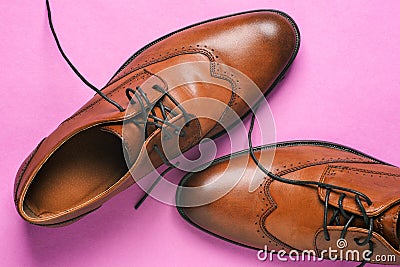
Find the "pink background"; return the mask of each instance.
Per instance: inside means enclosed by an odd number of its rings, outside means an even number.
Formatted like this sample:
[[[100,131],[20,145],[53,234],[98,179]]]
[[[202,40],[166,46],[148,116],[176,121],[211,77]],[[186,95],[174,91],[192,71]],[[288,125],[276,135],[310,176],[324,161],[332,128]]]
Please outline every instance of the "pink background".
[[[186,25],[214,17],[252,9],[271,8],[283,10],[293,17],[300,27],[302,42],[299,54],[285,80],[268,99],[276,121],[277,140],[318,139],[342,143],[396,165],[400,165],[399,121],[400,79],[400,20],[397,15],[400,6],[398,1],[300,1],[240,1],[222,0],[184,1],[170,0],[154,1],[148,0],[98,1],[53,1],[52,6],[55,26],[67,54],[82,73],[97,86],[102,87],[125,60],[139,48],[158,37]],[[230,244],[203,233],[186,223],[173,208],[149,198],[137,212],[132,206],[141,195],[139,188],[133,187],[114,198],[93,214],[68,227],[51,229],[29,225],[17,216],[13,202],[13,186],[15,174],[20,164],[30,151],[63,120],[68,117],[93,95],[70,70],[57,51],[48,27],[44,0],[4,1],[0,3],[1,98],[0,167],[1,172],[0,203],[0,266],[156,266],[161,265],[184,266],[192,265],[211,266],[351,266],[355,263],[324,262],[320,263],[262,263],[257,260],[255,251]]]

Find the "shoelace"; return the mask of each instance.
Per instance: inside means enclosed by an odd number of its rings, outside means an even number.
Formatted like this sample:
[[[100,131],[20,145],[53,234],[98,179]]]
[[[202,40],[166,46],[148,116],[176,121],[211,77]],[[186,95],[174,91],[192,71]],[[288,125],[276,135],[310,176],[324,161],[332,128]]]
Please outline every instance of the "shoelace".
[[[167,112],[173,116],[179,115],[175,111],[164,105],[162,100],[158,101],[153,107],[148,98],[146,93],[138,85],[135,92],[133,89],[129,88],[126,89],[126,95],[129,100],[132,104],[138,103],[141,109],[142,121],[134,120],[135,123],[140,125],[141,123],[145,128],[145,138],[148,138],[147,127],[149,125],[153,125],[157,128],[162,129],[164,125],[168,126],[174,129],[174,133],[182,138],[186,135],[185,131],[178,126],[169,122]],[[158,85],[154,85],[152,88],[162,93],[164,98],[165,97],[169,98],[173,103],[182,113],[184,117],[186,126],[189,126],[190,116],[186,111],[177,101],[167,90]],[[161,110],[162,118],[157,117],[155,111],[154,107],[157,107]],[[172,136],[169,131],[165,130],[166,138],[171,138]],[[155,74],[151,74],[157,77],[165,83],[165,87],[167,87],[166,83],[160,77]],[[137,102],[133,99],[133,95],[137,100]],[[149,107],[152,107],[150,112]]]
[[[46,4],[48,16],[48,20],[50,28],[58,49],[64,59],[73,71],[81,80],[81,81],[98,94],[105,100],[116,107],[119,111],[124,112],[126,109],[103,93],[103,92],[92,84],[80,73],[67,56],[62,48],[55,30],[53,25],[51,11],[50,7],[49,0],[46,0]],[[147,121],[146,117],[147,115],[145,105],[139,96],[136,92],[137,91],[140,95],[146,102],[147,106],[152,106],[145,92],[138,86],[136,91],[130,88],[126,88],[126,95],[133,105],[137,103],[133,100],[132,93],[136,97],[141,107],[142,113],[144,117],[144,121]],[[155,116],[154,108],[151,113],[149,118],[155,121],[150,123],[156,126],[156,127],[161,128],[162,126],[156,122],[161,122],[167,125],[172,127],[176,127],[176,126],[166,121],[167,117],[166,111],[171,112],[176,116],[177,114],[167,107],[163,105],[161,100],[154,104],[160,107],[163,117],[162,119]],[[184,116],[187,121],[190,120],[188,114],[170,94],[164,89],[158,85],[154,85],[152,88],[162,93],[172,101],[182,112]],[[165,83],[162,78],[155,74],[151,74],[157,77]]]
[[[149,188],[150,189],[145,190],[144,195],[142,196],[134,207],[137,210],[143,203],[154,189],[156,186],[167,173],[179,166],[179,162],[174,163],[176,164],[171,164],[158,147],[159,146],[155,145],[153,147],[154,150],[159,156],[163,162],[169,168],[165,169],[162,173],[159,173],[157,178],[156,179]]]
[[[350,216],[343,210],[343,199],[347,196],[343,192],[339,199],[338,204],[339,208],[334,210],[332,217],[328,223],[329,198],[332,191],[336,190],[355,194],[355,201],[357,205],[361,210],[365,225],[369,228],[367,238],[363,241],[355,239],[357,245],[362,246],[369,244],[370,255],[367,257],[373,256],[373,244],[371,240],[373,231],[373,219],[368,216],[360,198],[364,199],[369,206],[373,203],[365,194],[351,189],[314,181],[300,181],[288,179],[278,176],[265,169],[255,156],[252,144],[252,132],[254,127],[255,115],[253,112],[250,127],[248,134],[249,151],[252,158],[260,170],[273,179],[284,183],[296,185],[315,185],[322,188],[327,189],[326,193],[324,209],[324,221],[323,225],[325,238],[328,242],[330,238],[328,230],[328,226],[335,224],[339,224],[339,218],[340,214],[348,220],[342,231],[341,236],[344,239],[346,232],[355,218],[355,214]],[[126,96],[132,104],[140,103],[141,112],[144,121],[134,121],[138,124],[142,124],[147,129],[146,125],[153,125],[157,128],[163,128],[163,124],[175,129],[174,133],[184,137],[185,132],[178,127],[167,120],[167,112],[174,116],[179,115],[164,105],[161,99],[154,105],[159,107],[162,114],[162,118],[157,117],[153,107],[151,111],[147,108],[152,106],[146,94],[140,87],[136,87],[136,91],[130,88],[126,88]],[[73,71],[81,80],[81,81],[98,94],[105,100],[116,107],[119,111],[124,112],[126,109],[106,95],[100,90],[92,84],[79,72],[66,55],[61,46],[53,25],[50,7],[49,0],[46,1],[49,25],[58,49],[64,59]],[[174,166],[167,160],[158,146],[154,145],[154,149],[164,163],[169,167],[161,173],[144,195],[135,206],[135,210],[142,204],[164,175],[176,167],[178,163]],[[185,123],[189,123],[189,115],[169,93],[159,85],[154,85],[152,88],[162,93],[172,101],[181,111],[185,119]],[[367,263],[365,260],[358,266],[363,267]],[[149,137],[146,129],[145,131],[145,138]],[[168,137],[172,136],[166,131]],[[137,103],[133,98],[137,98]]]
[[[163,104],[163,98],[169,98],[174,105],[181,111],[185,121],[184,125],[189,126],[190,117],[186,111],[168,91],[168,87],[165,81],[160,77],[145,70],[146,72],[158,78],[163,82],[166,89],[158,85],[152,86],[153,89],[162,93],[162,97],[153,106],[147,96],[148,95],[138,85],[135,90],[128,88],[125,91],[127,97],[131,104],[139,104],[143,120],[132,119],[132,122],[138,125],[143,125],[145,132],[145,140],[148,137],[147,126],[152,125],[160,129],[164,129],[165,136],[167,139],[172,137],[172,134],[164,128],[164,125],[168,126],[174,129],[174,134],[184,137],[186,134],[184,130],[168,121],[168,115],[174,117],[178,115],[175,111]],[[120,112],[124,112],[127,110],[103,93],[103,92],[87,80],[72,63],[65,53],[61,46],[53,25],[50,5],[48,0],[46,0],[46,5],[49,25],[58,49],[64,59],[72,70],[80,79],[87,86],[98,94],[105,100],[116,107]],[[175,166],[170,163],[156,144],[153,147],[165,165],[169,166],[166,170],[162,172],[151,186],[145,193],[135,206],[135,210],[142,204],[164,175],[177,166],[180,163],[176,163]],[[155,107],[159,108],[161,112],[162,118],[156,116]]]
[[[260,170],[272,179],[283,183],[302,186],[307,186],[311,185],[326,189],[326,193],[324,207],[324,223],[323,221],[324,236],[326,241],[330,241],[330,237],[328,227],[334,224],[340,225],[339,216],[342,215],[347,220],[341,233],[340,239],[344,239],[348,229],[356,217],[355,215],[348,216],[343,207],[343,201],[347,194],[342,193],[338,201],[338,208],[334,208],[333,215],[328,223],[329,199],[330,195],[333,190],[338,190],[336,191],[351,193],[355,195],[355,202],[361,211],[364,222],[368,229],[368,235],[365,240],[362,241],[356,237],[354,240],[358,246],[364,246],[369,243],[370,254],[365,256],[370,259],[373,254],[373,243],[371,240],[373,232],[373,218],[369,217],[361,201],[362,198],[366,202],[368,206],[372,205],[372,202],[369,197],[362,193],[352,189],[329,184],[312,181],[301,181],[284,178],[274,174],[266,169],[258,160],[254,152],[254,148],[252,144],[252,133],[254,126],[255,118],[255,114],[253,111],[250,127],[248,133],[248,139],[249,151],[252,159]],[[364,259],[359,267],[365,266],[368,262]]]
[[[178,126],[169,122],[167,112],[173,116],[177,116],[179,114],[168,107],[164,105],[162,101],[158,101],[154,106],[159,108],[162,114],[162,118],[157,117],[153,107],[149,112],[148,108],[152,106],[145,92],[140,87],[136,87],[136,92],[130,88],[126,89],[126,95],[130,102],[133,104],[139,103],[143,120],[139,121],[136,118],[131,121],[138,125],[143,125],[145,132],[145,140],[148,136],[147,127],[149,125],[154,125],[156,128],[163,129],[164,138],[167,140],[173,137],[172,135],[163,125],[169,126],[174,129],[174,134],[175,134],[181,137],[186,137],[186,132]],[[137,203],[133,208],[138,209],[147,198],[152,191],[161,180],[162,177],[170,171],[178,166],[179,162],[175,163],[175,165],[171,164],[156,144],[152,145],[154,150],[158,155],[164,164],[168,166],[168,168],[160,174],[150,187],[145,192],[141,199]],[[169,98],[181,111],[185,120],[185,126],[188,127],[190,123],[190,119],[189,115],[183,107],[177,102],[175,98],[170,95],[167,90],[164,89],[158,85],[154,85],[152,88],[164,94],[164,96]],[[136,97],[137,103],[132,97]],[[158,78],[163,81],[161,77]],[[167,87],[166,82],[165,85]]]

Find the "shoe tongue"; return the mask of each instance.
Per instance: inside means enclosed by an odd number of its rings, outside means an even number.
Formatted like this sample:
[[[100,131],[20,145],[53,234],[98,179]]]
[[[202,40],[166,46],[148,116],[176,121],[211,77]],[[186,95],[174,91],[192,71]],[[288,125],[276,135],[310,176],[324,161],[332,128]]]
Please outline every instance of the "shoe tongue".
[[[395,249],[399,249],[400,245],[400,225],[399,220],[400,206],[393,206],[375,219],[374,223],[374,227],[375,231],[384,237]]]
[[[122,142],[121,146],[127,153],[129,157],[129,163],[133,164],[138,156],[143,144],[145,141],[145,132],[143,128],[143,123],[138,123],[144,120],[141,114],[138,114],[135,120],[129,120],[124,122],[117,122],[108,124],[102,127],[102,130],[113,134],[120,138],[124,142]],[[164,107],[166,107],[165,112],[168,120],[172,117],[176,116],[180,111],[176,109],[176,105],[169,98],[164,96],[159,100]],[[163,115],[160,103],[156,103],[152,109],[149,113],[163,120]],[[154,122],[154,120],[148,117],[147,116],[146,131],[147,136],[150,136],[158,127],[148,122]],[[170,95],[174,95],[175,99],[179,100],[189,98],[189,95],[185,94],[179,97],[172,93]],[[159,121],[156,121],[158,125],[163,125],[163,122]],[[167,109],[174,110],[171,114]]]

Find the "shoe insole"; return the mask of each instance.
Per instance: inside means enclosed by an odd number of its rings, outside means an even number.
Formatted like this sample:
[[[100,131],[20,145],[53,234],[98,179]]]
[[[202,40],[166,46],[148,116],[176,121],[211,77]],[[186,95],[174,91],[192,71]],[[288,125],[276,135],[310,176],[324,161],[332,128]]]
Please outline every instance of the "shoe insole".
[[[94,127],[77,134],[61,146],[47,161],[39,171],[29,187],[25,197],[25,207],[29,213],[34,213],[35,216],[44,217],[71,209],[89,200],[103,192],[113,185],[128,171],[123,154],[121,139],[111,133],[103,131],[98,127]]]

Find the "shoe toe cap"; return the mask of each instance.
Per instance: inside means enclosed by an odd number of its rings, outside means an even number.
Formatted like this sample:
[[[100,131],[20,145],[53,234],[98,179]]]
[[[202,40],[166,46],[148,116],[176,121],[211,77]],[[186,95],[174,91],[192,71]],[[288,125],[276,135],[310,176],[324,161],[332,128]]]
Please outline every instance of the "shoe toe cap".
[[[222,163],[214,165],[201,172],[187,175],[181,182],[176,196],[176,200],[179,212],[185,220],[204,231],[231,242],[250,247],[263,247],[264,243],[262,236],[263,234],[259,227],[261,216],[260,212],[267,207],[261,207],[260,195],[258,191],[248,193],[250,175],[236,175],[240,168],[225,169],[227,161]],[[242,179],[231,179],[237,177]],[[222,175],[221,170],[225,170]]]
[[[204,42],[214,49],[219,61],[242,72],[255,82],[261,90],[265,90],[271,86],[278,77],[290,64],[296,55],[300,44],[300,37],[297,26],[291,18],[285,14],[277,11],[264,11],[245,14],[237,17],[233,17],[228,25],[230,26],[230,30],[221,30],[219,34],[211,35],[209,39]]]

